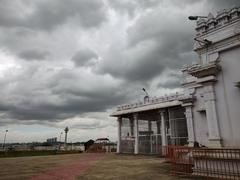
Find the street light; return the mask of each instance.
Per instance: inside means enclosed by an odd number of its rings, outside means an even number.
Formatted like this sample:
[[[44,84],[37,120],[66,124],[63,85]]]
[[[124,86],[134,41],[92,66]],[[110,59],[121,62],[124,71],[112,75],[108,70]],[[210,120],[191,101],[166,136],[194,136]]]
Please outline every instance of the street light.
[[[5,150],[5,147],[6,137],[8,130],[5,131],[5,132],[3,146],[2,144],[2,149]]]
[[[198,20],[198,18],[207,18],[207,16],[189,16],[188,19],[191,20]]]
[[[147,97],[148,95],[148,94],[145,88],[142,88],[142,89],[145,93]]]
[[[148,102],[149,100],[149,96],[146,90],[144,89],[146,88],[142,88],[142,89],[145,93],[146,94],[144,98],[144,103]]]
[[[212,41],[205,39],[194,38],[194,40],[200,43],[200,45],[206,45],[207,47],[211,45],[212,43]],[[195,21],[199,19],[197,18],[209,18],[206,16],[189,16],[188,19],[192,21]]]

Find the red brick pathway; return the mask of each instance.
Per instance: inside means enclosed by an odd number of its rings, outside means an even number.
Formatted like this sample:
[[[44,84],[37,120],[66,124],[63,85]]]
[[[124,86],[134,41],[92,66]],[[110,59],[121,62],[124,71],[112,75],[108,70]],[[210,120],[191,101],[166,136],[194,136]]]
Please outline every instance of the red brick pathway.
[[[54,168],[50,170],[38,175],[31,178],[31,180],[74,180],[76,176],[80,175],[82,173],[92,166],[105,155],[101,153],[88,153],[90,154],[85,154],[85,156],[77,161],[71,164],[66,165]]]

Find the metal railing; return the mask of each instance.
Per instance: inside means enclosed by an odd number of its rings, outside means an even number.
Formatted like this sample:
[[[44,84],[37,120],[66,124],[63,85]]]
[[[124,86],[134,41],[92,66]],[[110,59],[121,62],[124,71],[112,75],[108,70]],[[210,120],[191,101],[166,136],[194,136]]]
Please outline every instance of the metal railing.
[[[139,153],[142,154],[161,154],[161,149],[162,145],[161,138],[161,134],[153,134],[151,135],[139,135]]]
[[[121,153],[134,153],[134,138],[130,138],[128,139],[121,139]]]
[[[200,148],[196,148],[192,151],[194,162],[193,176],[194,175],[214,178],[221,179],[234,179],[240,180],[240,149],[218,149]]]
[[[166,146],[165,149],[166,153],[166,158],[170,161],[171,165],[171,171],[173,175],[196,176],[200,176],[205,178],[203,179],[223,179],[236,180],[240,180],[240,149],[236,149],[216,148],[218,149],[210,148],[194,148],[182,146]]]
[[[173,175],[188,175],[188,176],[192,175],[193,171],[193,163],[192,152],[192,148],[183,146],[167,146],[166,149],[166,157],[170,160],[171,166],[171,171]]]

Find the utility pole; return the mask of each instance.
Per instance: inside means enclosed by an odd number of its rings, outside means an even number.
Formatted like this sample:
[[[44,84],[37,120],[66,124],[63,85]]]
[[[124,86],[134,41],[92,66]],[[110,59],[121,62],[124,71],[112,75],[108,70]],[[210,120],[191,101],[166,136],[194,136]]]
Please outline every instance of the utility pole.
[[[65,133],[65,150],[67,150],[67,134],[69,130],[69,128],[67,127],[64,129]]]

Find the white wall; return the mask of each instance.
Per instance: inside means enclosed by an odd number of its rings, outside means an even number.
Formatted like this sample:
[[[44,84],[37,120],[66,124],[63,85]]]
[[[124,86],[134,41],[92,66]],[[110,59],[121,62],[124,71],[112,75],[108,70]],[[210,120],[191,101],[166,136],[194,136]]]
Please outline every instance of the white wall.
[[[199,111],[204,103],[204,101],[203,97],[201,97],[203,93],[203,88],[201,87],[199,88],[197,88],[195,93],[196,99],[194,103],[193,109],[193,113],[194,125],[195,135],[196,141],[203,145],[207,146],[208,142],[208,128],[207,124],[206,113],[205,112],[201,112]]]
[[[221,136],[223,140],[224,146],[231,147],[240,147],[240,89],[234,86],[236,81],[240,81],[240,47],[235,48],[226,51],[220,52],[220,63],[222,67],[222,70],[218,77],[218,81],[215,88],[216,92],[217,107],[218,113],[219,123]]]
[[[240,81],[240,46],[220,52],[219,51],[219,56],[220,64],[222,69],[217,76],[217,81],[215,85],[217,114],[218,116],[220,134],[222,141],[224,147],[240,147],[240,88],[235,87],[235,82]],[[195,95],[196,99],[194,103],[193,110],[194,126],[196,141],[204,145],[208,146],[208,128],[206,116],[204,112],[200,112],[199,109],[201,109],[204,104],[204,99],[202,98],[203,92],[203,87],[196,87],[195,90]]]

